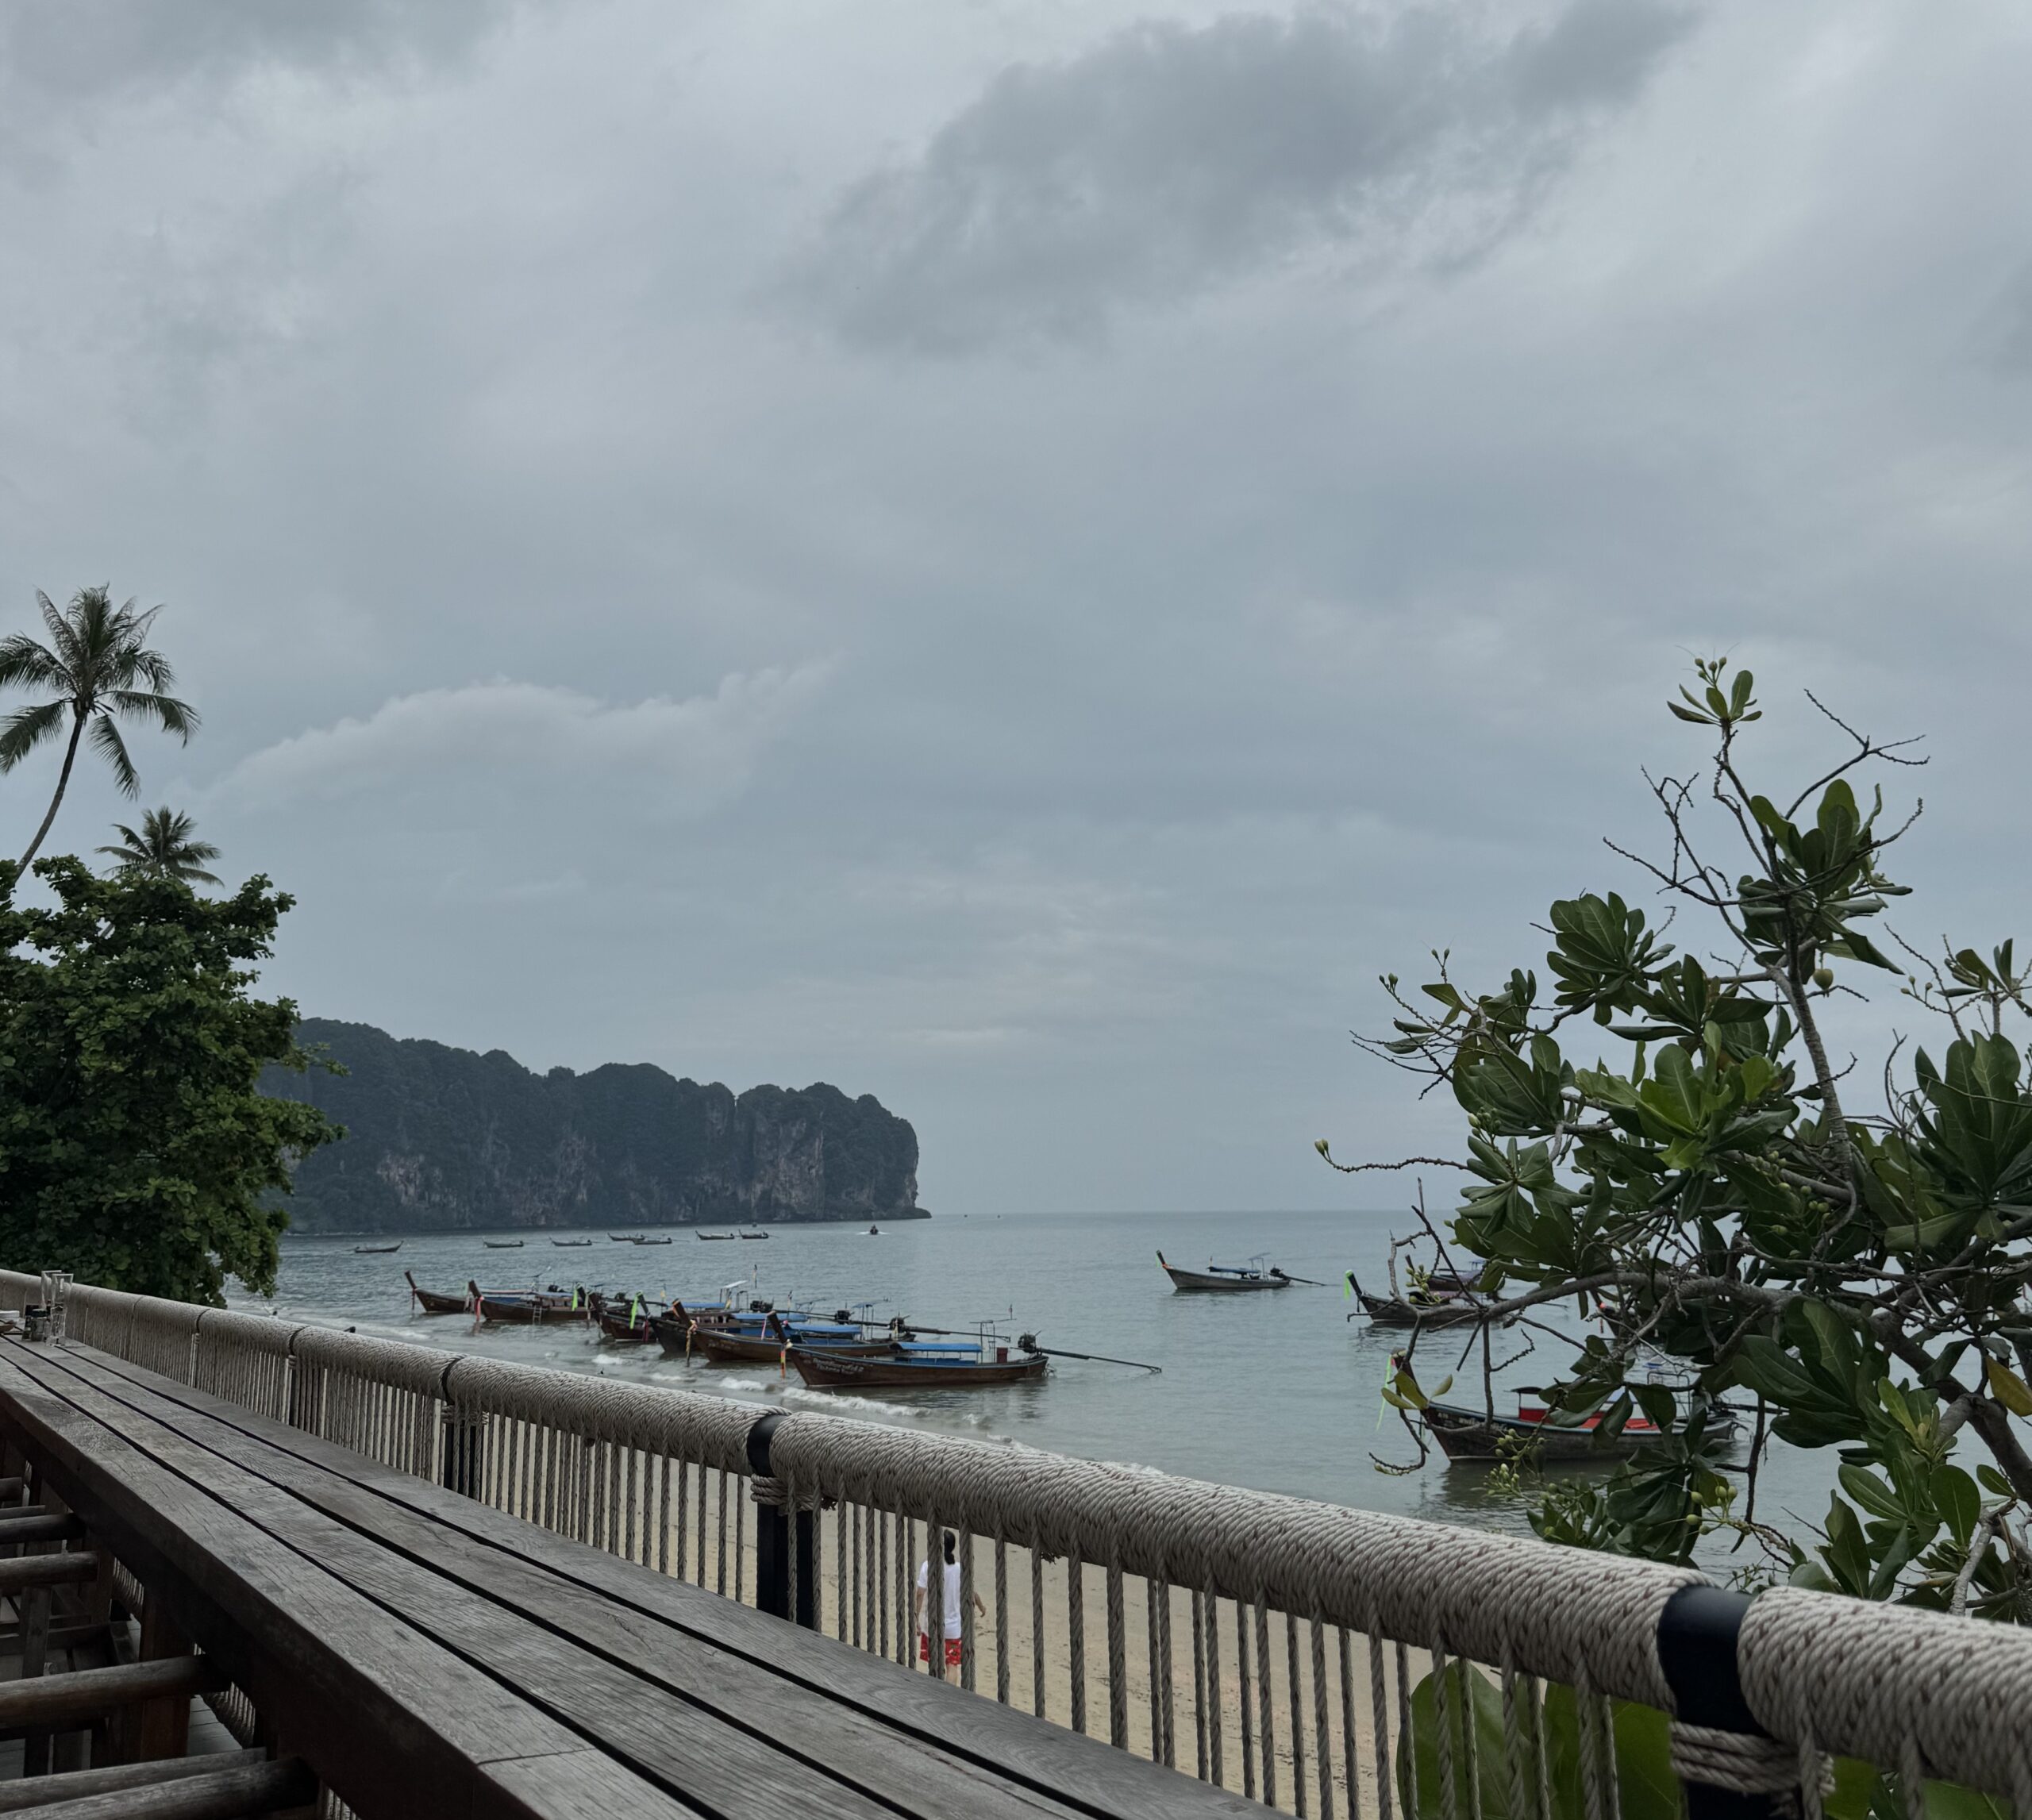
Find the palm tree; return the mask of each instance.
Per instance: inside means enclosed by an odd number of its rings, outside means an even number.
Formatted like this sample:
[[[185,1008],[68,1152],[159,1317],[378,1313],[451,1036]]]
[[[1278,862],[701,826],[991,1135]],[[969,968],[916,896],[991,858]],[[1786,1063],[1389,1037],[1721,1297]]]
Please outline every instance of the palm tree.
[[[47,645],[18,633],[0,642],[0,686],[53,691],[53,698],[17,710],[0,723],[0,772],[10,771],[40,744],[69,729],[64,760],[50,807],[19,864],[24,872],[49,832],[68,783],[78,748],[89,724],[93,745],[111,766],[121,792],[131,798],[138,794],[138,779],[115,721],[125,717],[151,721],[187,742],[200,718],[193,708],[165,693],[174,680],[171,665],[144,641],[160,606],[137,614],[133,599],[116,609],[102,587],[81,590],[60,612],[40,590],[37,597],[51,637]]]
[[[119,874],[159,876],[190,883],[221,883],[217,875],[203,868],[204,863],[218,858],[220,851],[214,844],[194,839],[194,823],[189,815],[165,807],[145,812],[140,833],[125,825],[114,825],[125,845],[100,846],[96,851],[114,857]]]

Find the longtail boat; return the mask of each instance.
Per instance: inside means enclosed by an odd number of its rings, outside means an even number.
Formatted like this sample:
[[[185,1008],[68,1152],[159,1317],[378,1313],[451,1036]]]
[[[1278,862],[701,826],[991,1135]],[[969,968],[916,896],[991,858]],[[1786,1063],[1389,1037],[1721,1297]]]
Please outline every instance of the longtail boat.
[[[627,1299],[593,1299],[593,1318],[603,1337],[625,1343],[648,1343],[657,1337],[655,1328],[656,1315],[648,1299],[638,1296]]]
[[[1464,1326],[1485,1318],[1486,1303],[1476,1300],[1476,1289],[1481,1281],[1480,1272],[1462,1276],[1450,1269],[1436,1269],[1424,1278],[1415,1278],[1408,1297],[1396,1294],[1396,1272],[1391,1271],[1388,1296],[1371,1296],[1353,1272],[1347,1272],[1347,1286],[1361,1306],[1346,1318],[1364,1314],[1374,1326]],[[1517,1316],[1506,1316],[1502,1325],[1507,1325]]]
[[[818,1389],[916,1389],[984,1387],[1041,1379],[1047,1375],[1050,1361],[1045,1354],[1019,1352],[1013,1357],[1008,1347],[996,1345],[991,1356],[983,1356],[985,1349],[974,1345],[956,1346],[905,1341],[886,1347],[886,1356],[860,1357],[802,1345],[791,1345],[787,1357],[807,1387]]]
[[[800,1347],[838,1356],[874,1358],[888,1355],[894,1337],[886,1334],[871,1340],[859,1323],[806,1322],[787,1323],[772,1313],[759,1331],[745,1328],[695,1326],[691,1336],[690,1349],[694,1354],[716,1364],[780,1364],[787,1345]]]
[[[722,1242],[735,1241],[739,1236],[737,1233],[709,1233],[701,1230],[695,1236],[701,1241],[710,1242]]]
[[[423,1289],[416,1282],[412,1272],[406,1269],[404,1274],[410,1289],[413,1301],[425,1314],[464,1314],[470,1311],[471,1302],[468,1296],[444,1294]]]
[[[401,1250],[402,1241],[394,1244],[384,1245],[357,1245],[352,1249],[356,1255],[384,1255],[394,1253]]]
[[[504,1241],[482,1241],[485,1249],[522,1249],[525,1243],[521,1239]]]
[[[591,1312],[583,1297],[574,1291],[570,1296],[481,1291],[475,1283],[469,1283],[472,1308],[481,1321],[510,1324],[529,1325],[587,1321]]]
[[[1576,1425],[1554,1422],[1546,1408],[1520,1405],[1517,1414],[1491,1416],[1486,1410],[1447,1403],[1430,1403],[1418,1413],[1426,1427],[1449,1460],[1495,1460],[1512,1456],[1545,1462],[1605,1461],[1645,1452],[1664,1441],[1667,1434],[1638,1409],[1633,1409],[1618,1434],[1604,1438],[1596,1434],[1603,1417],[1599,1411]],[[1717,1436],[1732,1433],[1739,1425],[1739,1417],[1727,1407],[1711,1406],[1707,1419],[1708,1433]]]
[[[555,1247],[567,1249],[584,1248],[591,1246],[594,1241],[589,1238],[575,1239],[560,1239],[552,1238],[549,1242]]]
[[[1249,1266],[1224,1267],[1210,1263],[1204,1273],[1171,1266],[1160,1250],[1156,1258],[1178,1292],[1233,1292],[1280,1289],[1290,1286],[1292,1281],[1283,1271],[1264,1264],[1260,1259],[1253,1260]]]
[[[657,1237],[644,1236],[637,1237],[634,1241],[637,1245],[666,1245],[675,1242],[669,1235]]]

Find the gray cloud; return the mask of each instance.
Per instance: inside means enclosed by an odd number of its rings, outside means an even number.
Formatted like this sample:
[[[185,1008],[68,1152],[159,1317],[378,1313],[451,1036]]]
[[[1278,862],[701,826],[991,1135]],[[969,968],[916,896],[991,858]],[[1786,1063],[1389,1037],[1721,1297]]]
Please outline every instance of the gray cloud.
[[[1334,6],[1295,15],[1231,14],[1201,29],[1143,22],[1074,60],[1008,68],[910,161],[866,177],[845,192],[785,281],[789,295],[854,342],[947,352],[1006,340],[1095,336],[1122,306],[1180,301],[1235,277],[1321,252],[1372,268],[1457,263],[1481,252],[1525,217],[1603,113],[1626,105],[1693,21],[1689,11],[1661,0],[1576,0],[1550,22],[1497,36],[1462,7],[1407,10],[1387,20]]]
[[[516,10],[520,0],[287,0],[284,4],[242,4],[240,0],[180,0],[171,6],[146,0],[15,0],[0,12],[0,62],[14,87],[71,99],[99,96],[125,88],[233,75],[264,67],[367,73],[398,63],[436,63],[460,56]]]

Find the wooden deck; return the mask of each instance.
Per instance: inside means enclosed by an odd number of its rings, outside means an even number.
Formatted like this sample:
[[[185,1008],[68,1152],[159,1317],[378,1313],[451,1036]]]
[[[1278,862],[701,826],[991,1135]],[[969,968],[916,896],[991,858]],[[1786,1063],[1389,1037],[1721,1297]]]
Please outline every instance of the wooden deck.
[[[1257,1812],[1257,1805],[530,1524],[87,1348],[0,1340],[0,1435],[31,1463],[31,1476],[80,1520],[88,1537],[140,1581],[156,1633],[195,1649],[252,1702],[265,1745],[303,1760],[326,1789],[368,1820],[397,1815],[831,1817],[965,1816],[967,1820],[1115,1816],[1140,1820]]]

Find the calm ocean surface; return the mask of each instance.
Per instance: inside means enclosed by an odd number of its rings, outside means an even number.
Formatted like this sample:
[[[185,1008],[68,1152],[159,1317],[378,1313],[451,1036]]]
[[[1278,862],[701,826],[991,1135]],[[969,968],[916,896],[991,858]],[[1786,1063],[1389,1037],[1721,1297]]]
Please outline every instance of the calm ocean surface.
[[[1407,1475],[1378,1471],[1372,1454],[1399,1466],[1416,1462],[1416,1449],[1378,1395],[1395,1338],[1348,1319],[1340,1279],[1349,1267],[1380,1287],[1391,1232],[1401,1214],[1337,1213],[943,1216],[883,1226],[879,1237],[849,1226],[778,1226],[767,1241],[703,1244],[687,1229],[672,1229],[672,1245],[642,1248],[610,1242],[606,1232],[527,1234],[521,1251],[487,1250],[481,1233],[410,1237],[395,1256],[356,1256],[356,1237],[286,1238],[276,1299],[236,1298],[236,1306],[530,1363],[968,1435],[1444,1521],[1519,1531],[1527,1529],[1517,1504],[1490,1494],[1483,1468],[1433,1462]],[[961,1329],[991,1317],[1010,1335],[1033,1330],[1043,1346],[1117,1355],[1162,1366],[1160,1376],[1104,1364],[1058,1361],[1045,1382],[983,1391],[913,1393],[878,1401],[807,1391],[772,1370],[714,1368],[663,1360],[655,1349],[605,1345],[579,1329],[478,1329],[466,1318],[411,1314],[405,1268],[426,1288],[462,1291],[469,1276],[502,1291],[554,1283],[708,1302],[737,1277],[771,1299],[830,1309],[866,1302],[927,1325]],[[1264,1252],[1288,1272],[1334,1285],[1228,1297],[1176,1295],[1156,1263],[1160,1247],[1174,1264],[1195,1268]],[[1759,1514],[1791,1529],[1781,1511],[1815,1521],[1824,1513],[1833,1460],[1780,1452],[1764,1472]],[[1541,1337],[1537,1353],[1498,1373],[1499,1384],[1535,1383],[1556,1373],[1555,1348]],[[1437,1333],[1420,1343],[1421,1379],[1431,1388],[1459,1353]],[[1460,1376],[1461,1401],[1480,1397],[1479,1353]],[[591,1249],[553,1248],[552,1237],[594,1238]],[[1499,1334],[1499,1361],[1522,1343]]]

